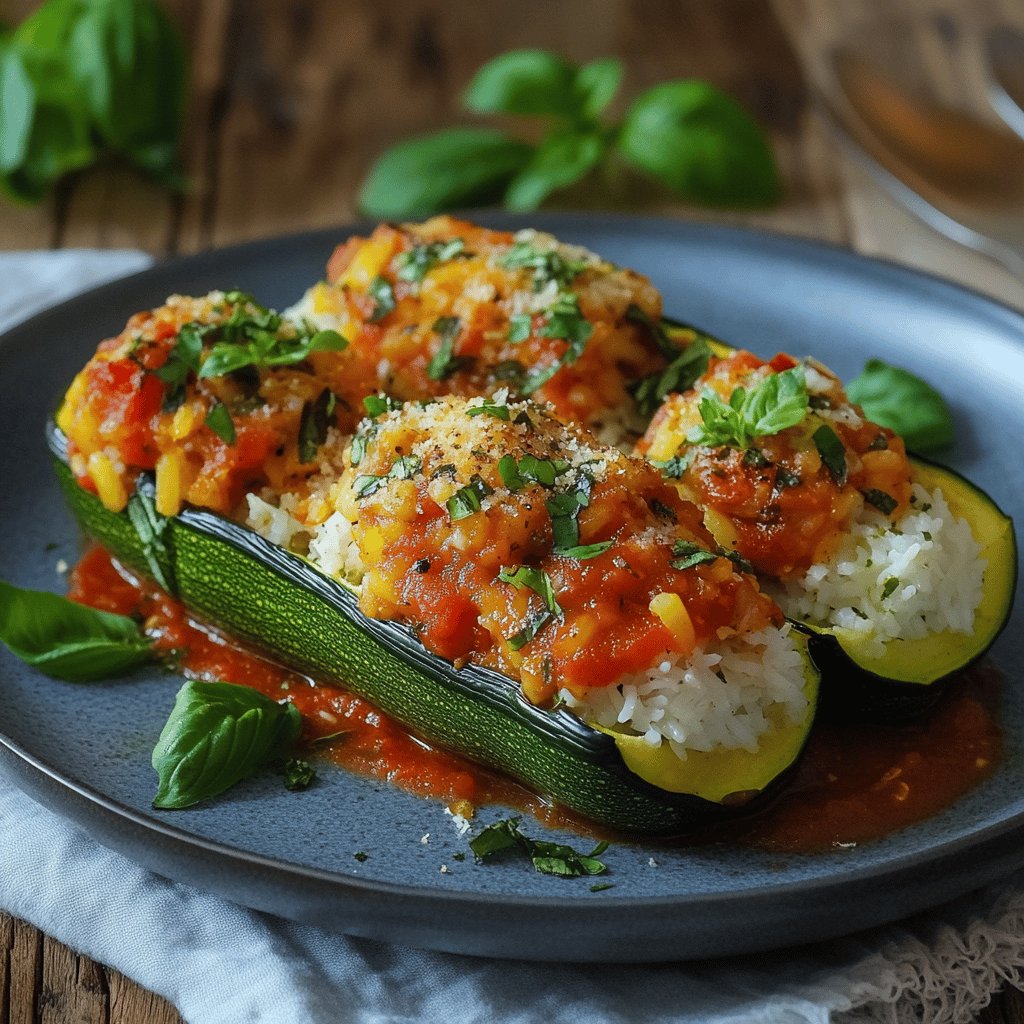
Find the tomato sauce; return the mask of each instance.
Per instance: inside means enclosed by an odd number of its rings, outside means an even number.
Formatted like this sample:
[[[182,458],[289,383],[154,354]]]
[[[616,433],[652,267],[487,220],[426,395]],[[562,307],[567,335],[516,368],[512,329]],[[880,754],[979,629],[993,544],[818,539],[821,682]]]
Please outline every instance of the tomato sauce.
[[[753,818],[705,833],[698,841],[738,842],[792,854],[845,848],[877,838],[938,813],[994,772],[1001,754],[1001,736],[994,712],[999,686],[998,673],[985,667],[970,672],[927,718],[904,726],[816,724],[802,761],[786,789],[773,806]],[[95,608],[143,618],[146,631],[179,673],[189,678],[214,679],[248,685],[273,698],[291,700],[303,716],[303,739],[312,749],[347,770],[388,781],[408,791],[445,802],[453,811],[469,817],[478,804],[501,803],[532,814],[546,823],[592,833],[594,829],[511,780],[460,757],[432,747],[361,698],[282,667],[237,646],[218,631],[192,618],[182,604],[123,568],[100,547],[89,548],[71,574],[69,597]]]

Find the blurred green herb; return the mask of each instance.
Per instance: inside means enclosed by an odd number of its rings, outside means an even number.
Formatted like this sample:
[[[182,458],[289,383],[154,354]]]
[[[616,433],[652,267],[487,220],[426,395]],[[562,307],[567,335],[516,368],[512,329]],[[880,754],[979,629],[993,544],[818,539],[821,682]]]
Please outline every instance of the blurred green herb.
[[[742,106],[706,81],[686,80],[662,83],[636,97],[618,122],[604,116],[620,88],[624,70],[622,62],[611,57],[577,65],[548,50],[530,49],[507,52],[480,67],[462,99],[470,112],[544,118],[547,130],[536,146],[489,128],[456,128],[403,141],[379,156],[363,182],[358,203],[365,214],[382,218],[422,216],[453,208],[501,203],[511,210],[534,210],[553,193],[578,182],[618,158],[692,202],[718,206],[758,206],[777,201],[781,189],[768,139]]]
[[[63,174],[86,168],[109,154],[124,158],[168,188],[179,188],[184,184],[177,156],[185,99],[186,62],[180,35],[155,0],[49,0],[11,31],[0,35],[0,192],[19,202],[37,202]]]

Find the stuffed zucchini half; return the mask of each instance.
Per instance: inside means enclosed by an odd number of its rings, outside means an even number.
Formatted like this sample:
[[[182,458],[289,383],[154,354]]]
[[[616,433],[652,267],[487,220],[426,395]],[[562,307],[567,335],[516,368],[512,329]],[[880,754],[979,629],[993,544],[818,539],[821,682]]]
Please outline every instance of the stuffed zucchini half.
[[[50,438],[67,499],[86,530],[133,567],[160,577],[194,611],[291,664],[361,694],[426,738],[501,770],[594,820],[628,832],[674,834],[756,805],[795,765],[813,721],[818,685],[804,636],[786,624],[776,604],[716,546],[694,509],[648,465],[557,421],[544,408],[498,395],[485,399],[450,398],[381,409],[352,436],[326,443],[318,472],[297,491],[249,495],[250,523],[285,545],[209,511],[186,508],[170,519],[155,514],[145,481],[122,512],[113,511],[73,478],[59,428]]]
[[[700,505],[717,542],[747,561],[790,618],[811,631],[811,653],[822,672],[827,706],[891,722],[912,716],[934,703],[945,681],[984,654],[1004,627],[1012,606],[1016,580],[1016,545],[1012,521],[980,490],[952,471],[906,454],[901,438],[871,422],[848,400],[838,379],[820,363],[779,355],[769,362],[719,344],[705,355],[704,370],[687,391],[671,395],[654,418],[638,449],[675,482],[682,495]]]

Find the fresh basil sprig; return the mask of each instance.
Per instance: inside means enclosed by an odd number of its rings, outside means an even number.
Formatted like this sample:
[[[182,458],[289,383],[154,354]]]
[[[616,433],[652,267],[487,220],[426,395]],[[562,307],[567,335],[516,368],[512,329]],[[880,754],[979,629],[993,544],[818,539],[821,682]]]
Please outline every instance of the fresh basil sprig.
[[[123,674],[154,658],[152,641],[142,633],[137,623],[130,618],[90,608],[51,593],[19,588],[0,579],[0,640],[21,660],[49,676],[71,682],[88,682]]]
[[[948,448],[954,441],[954,426],[949,407],[939,392],[925,381],[904,369],[890,365],[879,359],[870,359],[861,374],[848,384],[847,393],[850,400],[860,405],[869,419],[896,432],[911,450],[924,453]]]
[[[519,828],[520,817],[513,817],[492,823],[471,839],[469,844],[477,861],[481,862],[498,854],[514,850],[520,852],[529,858],[537,872],[567,878],[598,875],[606,872],[607,866],[598,858],[609,846],[607,841],[600,841],[589,854],[582,855],[568,845],[534,840],[525,835]]]
[[[774,435],[801,422],[807,414],[809,405],[805,376],[801,367],[796,367],[782,372],[770,374],[752,388],[736,387],[726,404],[711,388],[703,391],[699,406],[702,424],[690,429],[686,439],[691,443],[712,447],[729,446],[746,449],[756,437]]]
[[[152,755],[152,765],[160,780],[153,806],[168,809],[185,808],[220,794],[267,762],[286,753],[299,738],[300,714],[292,703],[279,704],[250,687],[230,683],[189,680],[178,691],[173,709],[161,733]]]
[[[465,92],[464,106],[476,114],[537,117],[545,120],[548,130],[535,146],[488,128],[458,128],[401,142],[384,153],[371,167],[360,189],[359,204],[365,214],[389,220],[423,216],[449,209],[500,202],[510,209],[533,210],[554,193],[576,184],[613,160],[622,160],[688,200],[711,205],[763,205],[778,200],[779,181],[769,142],[742,106],[707,82],[693,80],[666,82],[635,98],[621,122],[609,121],[604,115],[618,92],[624,72],[622,61],[605,57],[579,66],[548,50],[526,49],[501,54],[481,67]]]
[[[63,174],[89,166],[109,154],[121,156],[167,187],[178,189],[184,184],[177,156],[184,106],[186,68],[181,38],[159,3],[149,0],[49,0],[0,40],[0,191],[21,202],[38,202]]]

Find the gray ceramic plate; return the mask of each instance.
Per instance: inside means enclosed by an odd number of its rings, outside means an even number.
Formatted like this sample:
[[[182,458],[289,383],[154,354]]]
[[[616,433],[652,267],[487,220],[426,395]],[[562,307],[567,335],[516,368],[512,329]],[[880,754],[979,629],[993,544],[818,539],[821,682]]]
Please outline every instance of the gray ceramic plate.
[[[658,960],[743,953],[828,937],[892,920],[970,890],[1024,863],[1024,695],[1011,684],[1005,699],[1006,757],[996,776],[940,816],[876,843],[828,855],[787,857],[721,846],[676,851],[618,844],[606,854],[615,888],[593,894],[586,880],[565,881],[535,874],[529,866],[511,862],[482,866],[452,858],[467,849],[440,805],[328,768],[317,786],[302,794],[288,793],[272,775],[249,780],[207,807],[170,813],[151,810],[154,779],[148,757],[179,682],[155,672],[83,688],[34,674],[0,649],[0,755],[22,787],[105,843],[170,877],[188,881],[247,905],[354,934],[450,951],[531,959]],[[530,222],[650,275],[664,293],[666,312],[759,352],[811,353],[852,376],[869,356],[880,356],[919,372],[942,388],[953,403],[960,438],[953,463],[1013,513],[1024,491],[1020,438],[1024,437],[1024,317],[942,281],[828,247],[763,234],[634,218],[543,215]],[[331,247],[350,232],[338,230],[262,242],[170,262],[57,307],[10,332],[0,343],[0,523],[0,576],[22,585],[61,589],[55,562],[76,557],[77,539],[49,471],[42,427],[67,382],[101,338],[117,332],[132,311],[159,304],[170,292],[201,293],[215,287],[246,289],[280,308],[320,277]],[[1021,604],[992,656],[1013,683],[1022,675]],[[497,225],[525,226],[521,218],[486,218]],[[503,815],[491,807],[483,822]]]

